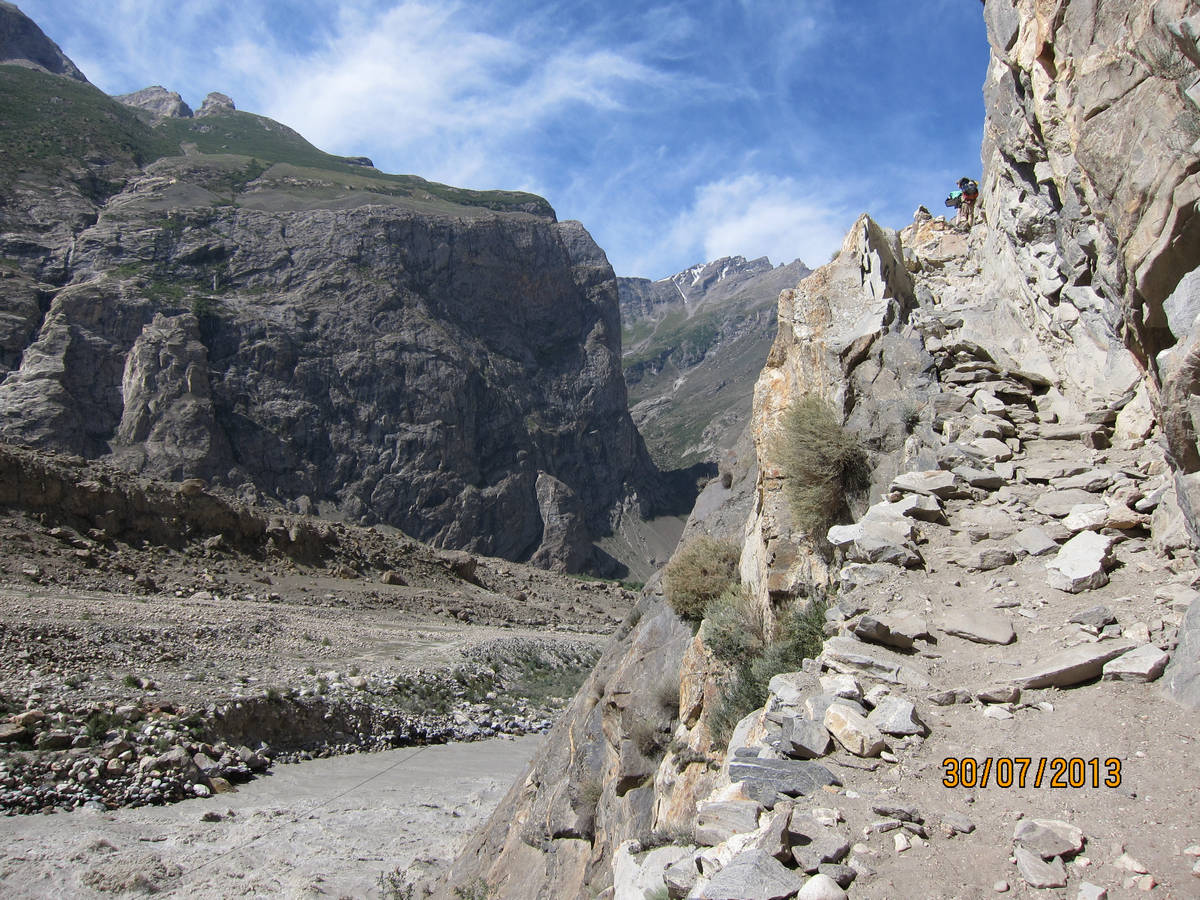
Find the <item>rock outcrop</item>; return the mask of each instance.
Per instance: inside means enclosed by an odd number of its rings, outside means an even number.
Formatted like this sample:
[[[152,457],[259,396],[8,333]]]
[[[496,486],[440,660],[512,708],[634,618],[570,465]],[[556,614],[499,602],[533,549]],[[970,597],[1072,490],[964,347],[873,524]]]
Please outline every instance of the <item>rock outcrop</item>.
[[[190,118],[194,113],[177,92],[172,92],[161,86],[156,85],[128,94],[116,96],[115,99],[126,105],[145,110],[157,117],[182,118]]]
[[[0,65],[20,65],[86,82],[86,77],[52,40],[30,19],[23,14],[15,4],[0,0]]]

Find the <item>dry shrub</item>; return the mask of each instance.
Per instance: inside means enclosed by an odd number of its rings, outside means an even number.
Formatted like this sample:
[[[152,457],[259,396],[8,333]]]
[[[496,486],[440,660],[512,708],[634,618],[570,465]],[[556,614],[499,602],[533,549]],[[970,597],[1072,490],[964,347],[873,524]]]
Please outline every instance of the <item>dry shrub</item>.
[[[719,597],[707,606],[705,612],[704,643],[717,658],[727,663],[734,664],[748,656],[760,653],[765,645],[767,633],[765,611],[748,588],[740,585],[732,585]]]
[[[666,597],[673,610],[682,618],[698,622],[703,616],[707,605],[720,596],[737,578],[740,549],[734,542],[704,536],[692,540],[672,559],[665,569],[665,587]]]
[[[807,533],[818,538],[846,511],[848,498],[864,491],[869,483],[869,461],[866,449],[856,435],[846,429],[830,405],[817,396],[809,394],[791,406],[784,416],[783,431],[777,449],[779,461],[786,479],[785,490],[798,526]]]

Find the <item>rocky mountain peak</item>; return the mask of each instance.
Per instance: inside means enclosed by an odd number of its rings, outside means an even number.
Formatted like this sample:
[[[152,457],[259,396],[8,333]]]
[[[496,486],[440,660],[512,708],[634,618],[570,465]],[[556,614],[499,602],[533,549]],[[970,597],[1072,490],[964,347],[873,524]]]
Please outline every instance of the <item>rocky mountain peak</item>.
[[[194,114],[198,117],[221,114],[234,111],[236,107],[233,100],[226,95],[218,92],[210,92],[205,98],[200,109]]]
[[[117,96],[115,99],[128,106],[147,110],[157,117],[170,118],[189,118],[194,115],[191,109],[177,92],[172,92],[159,85],[154,85],[129,94]]]
[[[20,65],[86,82],[86,77],[52,40],[14,4],[0,0],[0,64]]]
[[[676,285],[686,303],[695,291],[705,291],[711,289],[715,284],[726,281],[740,281],[772,270],[773,266],[768,258],[764,256],[748,262],[742,255],[723,257],[710,262],[697,264],[682,272],[662,280]]]

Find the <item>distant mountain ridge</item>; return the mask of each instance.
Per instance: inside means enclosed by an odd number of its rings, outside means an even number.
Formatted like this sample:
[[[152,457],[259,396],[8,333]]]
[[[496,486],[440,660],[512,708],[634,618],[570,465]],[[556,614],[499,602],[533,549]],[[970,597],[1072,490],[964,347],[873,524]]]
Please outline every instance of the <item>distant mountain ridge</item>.
[[[66,56],[56,43],[46,36],[39,26],[26,16],[14,4],[0,0],[0,64],[18,65],[68,77],[86,83],[87,79],[74,63]]]
[[[811,271],[801,260],[774,267],[766,257],[748,260],[738,255],[698,264],[658,282],[643,278],[618,277],[622,319],[623,367],[633,416],[659,466],[675,467],[713,460],[724,450],[732,446],[748,421],[752,388],[774,337],[778,293],[794,286]]]

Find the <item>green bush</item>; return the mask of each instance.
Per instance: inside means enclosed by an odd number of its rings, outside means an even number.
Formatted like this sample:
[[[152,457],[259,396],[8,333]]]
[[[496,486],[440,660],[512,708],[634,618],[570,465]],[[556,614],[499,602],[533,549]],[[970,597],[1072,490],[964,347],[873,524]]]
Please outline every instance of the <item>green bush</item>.
[[[704,643],[717,658],[727,663],[734,664],[750,656],[761,653],[766,644],[766,625],[763,610],[749,590],[740,585],[732,585],[705,608]]]
[[[701,619],[708,604],[715,600],[737,579],[740,548],[732,542],[705,536],[693,540],[674,556],[665,569],[665,589],[667,601],[680,617],[694,621]]]
[[[856,435],[846,429],[828,403],[814,395],[807,395],[789,408],[784,417],[783,432],[776,452],[785,478],[785,490],[798,526],[810,535],[821,538],[826,530],[846,511],[848,498],[863,492],[869,484],[869,461],[866,449]]]
[[[823,599],[813,599],[799,608],[794,606],[781,618],[776,639],[755,654],[743,657],[726,683],[719,703],[711,720],[712,735],[717,744],[726,744],[737,722],[766,703],[770,678],[777,674],[799,670],[804,659],[815,658],[823,647],[826,604]]]

